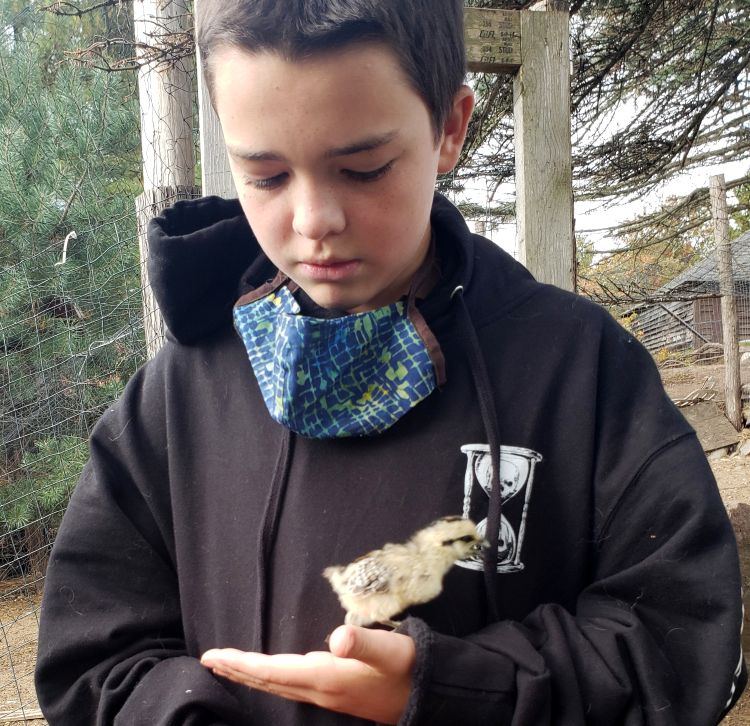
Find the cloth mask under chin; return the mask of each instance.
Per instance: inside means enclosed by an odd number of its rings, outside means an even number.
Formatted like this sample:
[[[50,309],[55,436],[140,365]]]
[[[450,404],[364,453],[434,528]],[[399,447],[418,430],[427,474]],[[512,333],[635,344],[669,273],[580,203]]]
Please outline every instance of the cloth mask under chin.
[[[274,281],[239,299],[234,308],[235,327],[242,339],[268,410],[273,419],[302,436],[318,439],[370,435],[386,430],[444,382],[444,360],[437,341],[414,304],[412,291],[407,299],[375,310],[326,319],[303,315],[289,287],[287,278],[277,277]]]

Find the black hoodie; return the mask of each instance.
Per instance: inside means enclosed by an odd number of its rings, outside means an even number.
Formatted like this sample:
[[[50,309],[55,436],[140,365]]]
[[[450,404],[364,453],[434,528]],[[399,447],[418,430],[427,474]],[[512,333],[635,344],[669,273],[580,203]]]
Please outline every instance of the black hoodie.
[[[216,678],[198,663],[201,653],[216,646],[284,653],[325,649],[324,639],[343,619],[343,611],[321,571],[392,541],[401,541],[437,517],[464,513],[478,521],[488,518],[500,543],[496,578],[484,575],[481,562],[453,568],[438,599],[410,611],[403,628],[418,645],[414,687],[402,723],[411,726],[558,726],[605,725],[712,726],[745,685],[739,638],[742,618],[737,550],[728,519],[696,436],[664,393],[656,368],[644,348],[602,310],[579,297],[539,283],[491,242],[470,234],[456,208],[437,196],[431,218],[444,277],[419,306],[445,354],[447,382],[383,434],[363,438],[312,440],[296,436],[270,419],[230,316],[239,294],[273,276],[236,201],[207,198],[177,204],[150,224],[151,278],[171,335],[161,353],[134,376],[119,401],[102,417],[91,438],[91,455],[61,526],[49,565],[42,612],[37,673],[39,701],[51,726],[87,724],[222,726],[356,724],[360,720],[261,693]],[[500,488],[493,488],[492,463],[487,441],[500,439]],[[489,490],[502,492],[502,518],[490,505]]]

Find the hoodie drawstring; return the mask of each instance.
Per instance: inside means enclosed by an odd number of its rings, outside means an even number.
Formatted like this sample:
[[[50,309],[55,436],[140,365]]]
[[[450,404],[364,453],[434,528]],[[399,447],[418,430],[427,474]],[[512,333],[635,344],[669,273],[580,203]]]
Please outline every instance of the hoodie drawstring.
[[[289,470],[292,457],[293,435],[289,429],[282,427],[278,456],[263,514],[257,545],[258,596],[255,617],[255,643],[254,647],[257,652],[266,652],[267,626],[267,586],[269,579],[269,563],[276,537],[280,513],[289,478]]]
[[[457,286],[451,294],[451,299],[458,301],[462,321],[461,330],[469,360],[469,365],[479,404],[481,416],[488,441],[493,477],[489,500],[486,535],[489,545],[483,552],[483,569],[489,618],[492,623],[499,620],[496,585],[499,536],[502,507],[502,493],[500,477],[500,440],[498,428],[498,419],[488,372],[475,329],[463,295],[464,290],[463,286]]]

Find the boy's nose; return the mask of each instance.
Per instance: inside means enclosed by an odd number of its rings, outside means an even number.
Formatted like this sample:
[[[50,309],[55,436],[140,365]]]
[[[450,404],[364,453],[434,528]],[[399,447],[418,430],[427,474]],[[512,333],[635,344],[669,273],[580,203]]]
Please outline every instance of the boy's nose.
[[[331,191],[320,189],[311,188],[304,190],[300,190],[294,201],[293,220],[293,228],[296,234],[308,239],[318,241],[329,235],[341,233],[345,226],[345,215],[341,205]]]

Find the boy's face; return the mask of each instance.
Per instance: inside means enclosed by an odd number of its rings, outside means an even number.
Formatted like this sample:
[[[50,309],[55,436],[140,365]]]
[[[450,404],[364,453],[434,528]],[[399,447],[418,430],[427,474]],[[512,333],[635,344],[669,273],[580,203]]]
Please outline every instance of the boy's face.
[[[358,313],[392,303],[407,291],[412,277],[426,256],[430,238],[429,218],[436,176],[453,168],[460,152],[472,104],[471,92],[466,88],[459,91],[460,101],[437,146],[428,109],[406,80],[390,49],[371,43],[292,63],[271,52],[252,53],[226,48],[212,56],[215,106],[220,119],[242,208],[265,254],[319,305]]]

